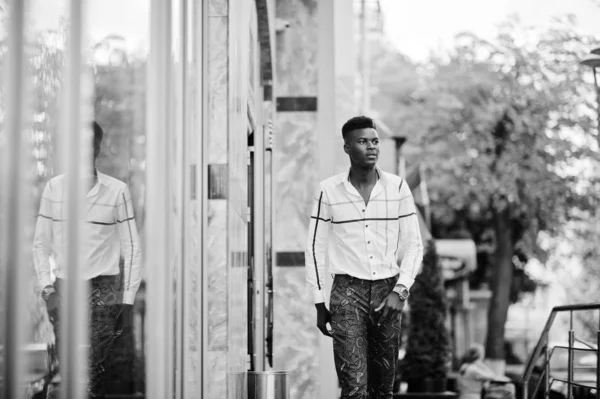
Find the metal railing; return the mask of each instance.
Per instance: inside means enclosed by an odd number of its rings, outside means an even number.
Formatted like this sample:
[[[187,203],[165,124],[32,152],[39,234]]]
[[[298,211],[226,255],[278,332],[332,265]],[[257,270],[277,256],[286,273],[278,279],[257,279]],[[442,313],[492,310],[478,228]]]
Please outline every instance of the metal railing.
[[[598,345],[595,346],[575,337],[573,322],[573,316],[574,312],[598,310],[599,312],[597,336],[600,345],[600,303],[595,303],[591,304],[571,305],[554,307],[551,312],[544,328],[533,352],[528,361],[521,380],[522,388],[522,399],[528,399],[529,395],[529,384],[535,368],[538,363],[541,356],[544,355],[543,371],[537,383],[533,392],[532,397],[536,396],[543,381],[545,388],[545,398],[549,398],[551,386],[556,381],[567,384],[567,399],[573,399],[573,387],[580,387],[584,388],[595,389],[596,398],[600,399],[600,391],[599,387],[600,375],[600,356],[598,356]],[[596,367],[595,386],[582,383],[574,379],[574,351],[592,352],[596,354]],[[548,339],[550,330],[558,313],[565,313],[569,312],[569,323],[568,346],[556,346],[550,349]],[[561,378],[553,377],[551,371],[550,362],[556,348],[568,350],[567,379]],[[574,348],[575,340],[587,347],[585,348]]]

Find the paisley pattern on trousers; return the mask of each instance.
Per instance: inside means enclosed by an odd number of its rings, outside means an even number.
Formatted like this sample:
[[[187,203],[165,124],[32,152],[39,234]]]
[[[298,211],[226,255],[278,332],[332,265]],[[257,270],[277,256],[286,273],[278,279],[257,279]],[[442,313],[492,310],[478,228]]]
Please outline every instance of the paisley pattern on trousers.
[[[393,387],[399,348],[400,332],[400,320],[388,317],[380,320],[380,314],[374,311],[392,291],[399,276],[372,281],[355,278],[345,275],[335,275],[330,300],[330,309],[332,320],[334,357],[337,374],[342,390],[342,399],[391,399],[393,395]]]
[[[117,321],[124,307],[120,304],[121,292],[121,278],[119,274],[115,276],[100,276],[91,280],[89,285],[88,308],[88,319],[90,346],[88,357],[88,381],[87,386],[88,394],[92,397],[103,397],[105,390],[105,374],[104,363],[110,354],[114,341],[119,335],[117,328]],[[48,309],[49,318],[52,324],[55,335],[55,353],[60,353],[60,305],[56,308]],[[54,285],[58,299],[60,304],[63,289],[64,280],[57,279]]]

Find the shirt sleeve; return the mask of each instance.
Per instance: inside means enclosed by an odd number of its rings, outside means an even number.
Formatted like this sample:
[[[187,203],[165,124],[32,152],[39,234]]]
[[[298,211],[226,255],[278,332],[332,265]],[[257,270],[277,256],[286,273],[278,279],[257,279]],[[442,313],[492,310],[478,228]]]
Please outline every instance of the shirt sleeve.
[[[39,285],[42,289],[47,286],[52,284],[50,258],[52,250],[52,242],[53,238],[52,227],[52,208],[51,195],[52,189],[50,183],[47,183],[45,187],[40,201],[40,205],[36,225],[33,243],[33,256],[34,266],[37,276]]]
[[[417,214],[413,196],[406,182],[402,179],[399,189],[400,193],[399,214],[399,219],[400,239],[404,254],[400,266],[400,274],[396,285],[403,285],[410,289],[420,269],[423,256],[423,246]]]
[[[140,254],[139,237],[134,217],[132,200],[129,190],[126,186],[119,195],[117,202],[117,225],[121,246],[121,254],[124,260],[123,279],[124,283],[123,304],[133,304],[136,294],[141,282]]]
[[[323,290],[324,286],[324,275],[326,268],[326,258],[331,227],[331,218],[330,205],[325,191],[320,187],[315,194],[313,200],[313,205],[309,224],[307,245],[305,254],[306,276],[307,283],[312,291],[315,303],[323,303],[325,299]]]

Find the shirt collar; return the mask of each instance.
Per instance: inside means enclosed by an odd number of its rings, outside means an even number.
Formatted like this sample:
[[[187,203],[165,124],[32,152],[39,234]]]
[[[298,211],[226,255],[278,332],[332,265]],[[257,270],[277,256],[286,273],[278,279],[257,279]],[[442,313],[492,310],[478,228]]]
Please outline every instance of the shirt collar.
[[[102,173],[100,173],[96,168],[97,178],[98,178],[97,183],[98,183],[106,187],[107,185],[108,187],[108,180],[107,178],[108,176]]]
[[[375,166],[376,174],[377,172],[378,182],[379,182],[384,185],[387,185],[388,181],[388,180],[385,174],[379,167]],[[349,167],[348,172],[346,175],[345,182],[350,183],[350,177],[351,167],[350,169]]]
[[[87,197],[91,197],[97,195],[100,189],[100,186],[106,187],[108,184],[107,180],[107,176],[101,173],[96,169],[96,173],[97,179],[96,183],[89,192],[88,191]]]
[[[373,197],[379,193],[383,187],[387,186],[388,180],[384,172],[380,168],[376,166],[375,168],[378,178],[371,194],[371,197]],[[350,173],[351,169],[349,168],[344,180],[343,179],[343,184],[347,191],[356,195],[360,196],[360,195],[350,181]]]

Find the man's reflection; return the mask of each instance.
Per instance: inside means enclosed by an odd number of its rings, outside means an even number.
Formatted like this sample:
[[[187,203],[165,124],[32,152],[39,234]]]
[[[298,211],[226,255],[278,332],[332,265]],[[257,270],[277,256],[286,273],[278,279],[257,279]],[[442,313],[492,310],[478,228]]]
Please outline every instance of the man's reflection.
[[[98,123],[93,122],[93,174],[84,178],[85,183],[89,189],[85,198],[84,225],[80,240],[82,260],[81,271],[82,277],[89,282],[89,305],[90,339],[88,393],[93,398],[103,397],[105,392],[105,372],[104,365],[115,340],[124,329],[130,328],[134,298],[141,282],[139,242],[130,192],[125,183],[101,173],[96,168],[96,162],[101,146],[103,131]],[[67,215],[66,175],[59,175],[48,182],[42,194],[33,247],[35,268],[56,338],[56,347],[59,351],[60,337],[60,302],[66,279],[66,258],[68,247],[65,222]],[[52,283],[50,254],[54,255],[56,280]],[[121,256],[124,260],[123,273],[120,273],[119,262]]]

